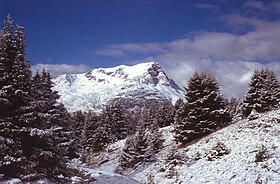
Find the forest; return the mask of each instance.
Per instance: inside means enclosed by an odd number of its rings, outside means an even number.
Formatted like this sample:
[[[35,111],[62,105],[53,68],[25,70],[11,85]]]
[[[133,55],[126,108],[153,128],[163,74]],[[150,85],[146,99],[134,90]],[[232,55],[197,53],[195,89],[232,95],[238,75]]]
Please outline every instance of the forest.
[[[69,182],[72,176],[78,175],[76,171],[67,164],[71,159],[77,158],[87,164],[89,155],[104,150],[108,145],[117,141],[126,139],[125,144],[115,173],[126,174],[141,164],[156,161],[155,155],[162,149],[163,137],[158,129],[169,126],[174,127],[174,137],[178,145],[186,145],[198,140],[203,137],[243,119],[252,119],[257,118],[259,113],[263,113],[279,108],[280,96],[280,84],[274,72],[268,68],[256,70],[251,78],[247,92],[244,99],[225,99],[220,92],[219,84],[215,76],[208,73],[197,72],[192,75],[185,87],[185,99],[179,99],[174,106],[168,100],[161,103],[154,102],[132,109],[126,108],[127,102],[121,99],[114,100],[105,105],[102,112],[68,112],[64,105],[57,102],[60,94],[52,89],[53,85],[52,77],[46,69],[32,74],[30,61],[26,61],[26,50],[24,28],[20,26],[14,26],[12,19],[8,17],[3,28],[0,33],[0,156],[0,181],[11,178],[19,178],[23,181],[33,181],[43,178],[47,178],[53,182],[62,183]]]

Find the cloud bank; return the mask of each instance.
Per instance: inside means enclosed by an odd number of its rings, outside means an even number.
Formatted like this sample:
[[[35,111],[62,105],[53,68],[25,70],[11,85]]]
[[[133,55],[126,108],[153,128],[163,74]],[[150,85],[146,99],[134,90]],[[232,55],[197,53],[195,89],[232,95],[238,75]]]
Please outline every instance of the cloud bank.
[[[220,17],[220,21],[234,30],[246,30],[244,34],[235,34],[231,32],[208,32],[208,31],[192,33],[183,38],[167,42],[124,43],[120,44],[113,44],[107,45],[100,49],[95,51],[95,54],[114,57],[119,57],[131,54],[137,54],[142,53],[151,55],[153,59],[160,63],[166,71],[181,87],[186,86],[188,78],[196,71],[202,71],[211,73],[216,76],[220,83],[222,92],[225,97],[235,97],[242,98],[247,89],[250,78],[254,70],[258,68],[267,67],[274,70],[280,78],[280,54],[279,50],[280,46],[280,20],[270,19],[262,19],[257,16],[249,16],[238,14],[231,14]],[[247,1],[243,7],[248,11],[252,11],[276,13],[280,10],[279,2],[274,1],[269,4],[265,4],[259,1]],[[206,8],[211,9],[211,7],[198,4],[197,8]]]
[[[65,74],[82,73],[86,72],[90,70],[90,67],[86,65],[81,64],[77,65],[61,64],[46,64],[38,63],[40,64],[33,65],[31,68],[33,73],[34,73],[38,70],[40,71],[44,68],[50,72],[50,73],[53,77],[57,77],[58,75]]]

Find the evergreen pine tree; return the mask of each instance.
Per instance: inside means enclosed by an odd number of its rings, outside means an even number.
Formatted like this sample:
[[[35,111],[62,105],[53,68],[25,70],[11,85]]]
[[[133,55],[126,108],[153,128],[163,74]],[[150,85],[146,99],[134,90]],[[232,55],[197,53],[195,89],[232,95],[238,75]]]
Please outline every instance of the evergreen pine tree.
[[[164,103],[162,107],[162,109],[161,107],[158,113],[159,113],[158,121],[159,127],[165,127],[170,125],[174,122],[175,110],[172,104],[166,103]]]
[[[241,117],[241,108],[240,110],[241,101],[238,99],[232,97],[228,100],[227,98],[225,101],[225,106],[227,111],[234,121],[235,119],[235,121],[240,119]]]
[[[278,108],[279,107],[280,99],[280,84],[275,73],[271,70],[266,69],[266,71],[268,74],[268,76],[266,82],[267,86],[266,87],[268,91],[269,95],[268,102],[270,108],[269,109],[269,110],[274,108]]]
[[[123,108],[118,104],[116,103],[114,103],[107,106],[104,112],[106,117],[105,118],[108,122],[108,124],[110,124],[112,136],[113,136],[112,139],[118,140],[126,138],[128,134],[129,130],[127,122],[125,121],[124,112]]]
[[[86,114],[81,111],[76,111],[78,112],[74,112],[72,116],[73,118],[74,123],[73,128],[74,131],[76,136],[77,137],[79,138],[82,143],[84,141],[81,141],[84,137],[83,136],[85,128],[86,118]]]
[[[100,117],[94,113],[90,112],[86,113],[85,114],[85,122],[83,127],[80,128],[84,129],[82,131],[82,136],[81,140],[83,148],[83,150],[88,151],[93,147],[95,140],[92,138],[98,126],[98,124],[100,121]]]
[[[11,117],[13,112],[14,112],[11,95],[13,94],[13,89],[14,89],[11,83],[12,79],[12,67],[14,63],[16,50],[15,47],[14,36],[14,32],[13,34],[14,29],[11,18],[12,17],[8,16],[6,21],[4,21],[5,25],[4,29],[3,27],[3,31],[1,30],[1,39],[0,45],[1,43],[0,54],[0,99],[1,115],[7,117]]]
[[[30,73],[29,66],[24,59],[25,52],[23,43],[24,37],[22,32],[22,28],[18,27],[16,33],[14,33],[14,29],[10,15],[5,22],[5,26],[1,34],[0,65],[0,102],[1,106],[0,117],[0,147],[3,147],[0,160],[0,174],[2,174],[6,177],[19,177],[23,172],[26,165],[27,159],[24,155],[24,151],[22,145],[23,138],[28,134],[28,130],[23,126],[26,125],[22,118],[28,109],[28,97],[30,82]],[[26,119],[29,123],[30,119]]]
[[[180,122],[176,122],[175,131],[176,135],[175,136],[176,140],[183,143],[189,142],[203,136],[211,133],[218,128],[225,125],[223,124],[230,121],[229,115],[226,113],[224,105],[224,99],[220,94],[218,82],[212,75],[204,73],[195,73],[189,80],[185,95],[187,102],[186,106],[187,111],[182,114],[185,118]]]
[[[186,105],[183,101],[182,99],[178,99],[176,103],[175,104],[175,109],[174,124],[176,125],[181,122],[182,122],[185,117],[186,117],[187,111]]]
[[[65,149],[66,143],[71,142],[65,134],[71,135],[69,130],[65,131],[63,127],[70,119],[66,120],[67,115],[66,110],[61,108],[56,102],[57,98],[56,93],[51,90],[52,84],[49,74],[45,72],[46,76],[41,76],[38,72],[32,81],[29,62],[25,60],[25,51],[23,27],[19,26],[14,30],[11,18],[9,16],[2,33],[1,32],[0,65],[1,74],[0,79],[0,99],[1,103],[0,120],[0,148],[2,148],[2,152],[0,155],[0,174],[6,177],[18,177],[26,181],[42,177],[55,178],[57,179],[60,174],[67,175],[66,165],[64,161]],[[67,149],[71,148],[67,143]]]
[[[267,69],[263,69],[259,70],[255,70],[253,75],[249,84],[249,88],[246,95],[242,105],[242,113],[244,117],[248,117],[252,110],[254,110],[259,113],[265,112],[277,107],[278,107],[279,103],[280,91],[279,83],[273,71],[271,71]]]
[[[112,135],[112,131],[110,121],[110,115],[107,110],[106,112],[105,109],[98,117],[95,115],[91,115],[87,117],[86,121],[85,134],[85,138],[84,149],[87,151],[99,151],[105,148],[108,144],[112,142],[114,138]]]
[[[142,118],[138,124],[137,129],[137,131],[134,136],[131,136],[127,138],[125,145],[122,151],[122,154],[119,160],[119,165],[116,169],[116,171],[120,173],[124,173],[124,172],[135,168],[140,164],[144,162],[150,162],[155,160],[156,159],[155,154],[161,150],[162,146],[162,142],[163,142],[161,133],[158,130],[158,123],[153,121],[153,118],[148,117]],[[148,123],[147,120],[151,120]]]

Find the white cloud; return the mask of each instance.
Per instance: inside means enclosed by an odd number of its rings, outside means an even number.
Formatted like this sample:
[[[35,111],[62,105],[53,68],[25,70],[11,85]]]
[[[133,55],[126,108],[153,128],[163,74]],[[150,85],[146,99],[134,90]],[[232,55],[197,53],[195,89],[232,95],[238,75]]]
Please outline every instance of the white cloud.
[[[80,73],[88,72],[86,71],[90,70],[90,68],[89,66],[81,64],[77,65],[61,64],[44,64],[38,63],[40,64],[33,65],[31,68],[34,74],[38,69],[39,71],[42,70],[44,68],[49,71],[52,76],[55,77],[62,74]]]
[[[248,9],[255,10],[262,12],[273,13],[280,13],[280,2],[278,1],[273,1],[270,3],[268,3],[266,4],[261,1],[255,0],[247,0],[249,1],[245,2],[244,7]]]
[[[255,62],[233,61],[214,61],[210,59],[192,60],[188,60],[184,59],[180,60],[178,55],[175,57],[171,54],[170,56],[169,54],[164,56],[160,56],[156,60],[160,62],[167,74],[177,82],[180,87],[186,86],[187,82],[190,77],[195,71],[202,72],[207,72],[212,74],[216,77],[220,84],[222,93],[226,98],[235,97],[242,98],[247,90],[248,84],[254,70],[258,68],[264,67],[264,65]],[[176,58],[171,63],[170,59]],[[280,65],[275,64],[280,70]]]
[[[206,9],[213,11],[214,13],[218,11],[219,7],[215,5],[204,3],[196,3],[194,4],[197,8]]]
[[[113,44],[107,45],[103,48],[95,51],[94,54],[98,55],[111,56],[121,56],[125,55],[129,53],[145,53],[160,52],[164,52],[165,50],[165,44],[163,43],[122,43],[120,44]]]
[[[116,44],[108,45],[96,52],[105,54],[108,53],[119,52],[125,55],[133,53],[149,53],[154,57],[157,62],[161,63],[167,72],[181,87],[186,85],[187,81],[192,73],[196,71],[202,71],[209,72],[215,75],[220,82],[222,91],[226,97],[241,97],[245,94],[249,80],[255,68],[268,67],[272,69],[280,75],[280,39],[279,35],[280,31],[280,21],[268,21],[260,19],[244,17],[237,14],[222,16],[222,21],[231,26],[241,27],[244,26],[249,26],[253,27],[250,31],[242,35],[229,33],[213,32],[203,32],[195,33],[188,37],[167,42],[128,43]],[[259,63],[261,61],[269,62],[265,65]]]
[[[98,55],[116,56],[125,55],[133,53],[149,53],[154,54],[177,53],[181,55],[184,54],[188,59],[209,58],[216,60],[247,60],[251,61],[258,60],[264,60],[268,61],[278,59],[280,58],[280,54],[279,50],[280,46],[280,39],[279,35],[280,29],[280,21],[270,22],[253,18],[248,18],[236,14],[225,16],[221,19],[227,23],[234,26],[251,25],[255,29],[243,35],[237,35],[229,33],[213,32],[204,32],[196,33],[189,37],[179,39],[169,42],[157,42],[135,43],[128,43],[105,45],[107,46],[94,52]]]

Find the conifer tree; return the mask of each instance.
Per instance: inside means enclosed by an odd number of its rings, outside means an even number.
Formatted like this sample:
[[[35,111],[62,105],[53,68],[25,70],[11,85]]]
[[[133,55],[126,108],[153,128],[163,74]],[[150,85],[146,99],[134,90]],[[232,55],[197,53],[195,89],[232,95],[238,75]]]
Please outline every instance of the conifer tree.
[[[279,107],[280,99],[280,84],[275,73],[271,70],[266,69],[265,71],[268,73],[267,80],[265,81],[267,85],[266,87],[268,91],[269,98],[268,99],[268,103],[270,107],[269,110],[274,108],[278,108]]]
[[[14,41],[14,32],[13,34],[14,29],[11,18],[12,17],[8,16],[6,21],[4,21],[5,25],[5,26],[1,32],[1,37],[0,60],[0,97],[1,115],[8,117],[12,117],[13,108],[12,110],[13,105],[11,101],[11,96],[13,92],[13,87],[11,83],[12,77],[12,68],[15,58],[15,53],[16,53]]]
[[[80,139],[81,143],[83,142],[82,139],[84,139],[84,134],[86,122],[86,113],[84,113],[81,111],[76,111],[78,112],[74,112],[72,116],[73,118],[74,123],[73,128],[74,131],[77,138],[78,137]]]
[[[270,110],[279,106],[280,92],[280,88],[279,83],[273,71],[266,69],[263,69],[259,70],[255,70],[253,75],[249,84],[249,88],[246,95],[242,105],[242,112],[243,116],[248,117],[252,110],[254,110],[259,113],[265,112]]]
[[[161,107],[158,113],[159,113],[158,121],[159,127],[165,127],[170,125],[174,122],[175,110],[172,104],[166,103],[164,103],[162,107],[162,109]]]
[[[212,75],[204,73],[195,73],[190,79],[187,86],[186,90],[185,95],[187,101],[185,109],[188,110],[181,114],[185,116],[181,122],[176,122],[175,131],[176,135],[175,136],[176,140],[183,143],[189,142],[203,136],[211,133],[218,128],[225,125],[223,124],[230,121],[229,115],[226,113],[224,105],[224,100],[220,93],[219,88],[218,82]]]
[[[134,135],[127,138],[125,145],[122,151],[122,154],[119,160],[120,165],[116,168],[116,172],[123,173],[128,170],[136,168],[138,165],[144,162],[150,162],[155,160],[156,159],[155,154],[161,150],[162,146],[162,142],[163,142],[161,133],[159,131],[157,122],[154,122],[153,119],[150,119],[151,122],[146,122],[147,118],[142,118],[138,124],[137,128],[137,132]]]
[[[0,64],[0,102],[1,106],[0,117],[0,147],[3,148],[0,159],[0,174],[2,174],[6,177],[10,177],[19,176],[20,172],[23,173],[28,159],[24,155],[24,151],[22,147],[22,140],[28,132],[28,130],[22,127],[23,120],[20,122],[22,116],[27,108],[28,100],[29,84],[30,78],[29,66],[21,55],[25,54],[23,42],[23,35],[19,26],[15,35],[14,29],[10,15],[8,16],[3,30],[1,35]],[[25,79],[28,85],[25,85],[24,81]]]
[[[82,137],[81,139],[83,150],[88,151],[93,148],[93,146],[95,143],[95,139],[91,138],[93,137],[95,133],[97,128],[100,121],[100,116],[97,115],[97,114],[90,112],[86,113],[85,114],[85,122],[83,127],[81,127],[82,131]]]
[[[186,106],[182,99],[178,99],[176,103],[175,104],[175,110],[174,123],[175,125],[179,125],[178,123],[182,122],[185,117],[186,117],[187,111]]]
[[[104,115],[107,122],[108,120],[108,124],[110,124],[112,136],[112,139],[118,140],[126,138],[128,134],[128,125],[126,121],[125,122],[124,111],[123,109],[119,104],[115,103],[114,103],[107,106],[104,112]]]
[[[11,19],[9,16],[1,33],[0,52],[0,70],[2,71],[0,75],[0,99],[1,103],[0,120],[0,147],[2,151],[0,155],[0,175],[4,175],[4,177],[18,177],[25,181],[36,179],[41,177],[54,178],[58,179],[59,175],[67,175],[66,165],[64,161],[64,156],[68,153],[63,148],[71,142],[69,138],[66,134],[71,135],[68,128],[66,132],[63,126],[70,121],[66,119],[67,115],[66,110],[56,103],[57,98],[56,93],[51,90],[52,84],[50,76],[48,73],[41,75],[37,73],[32,81],[29,62],[25,60],[25,51],[23,27],[17,26],[15,31]],[[66,147],[72,149],[72,146]]]
[[[108,144],[112,142],[112,139],[111,134],[112,136],[110,125],[105,122],[103,122],[102,120],[98,122],[98,127],[94,130],[94,134],[86,140],[88,141],[86,142],[91,142],[91,149],[96,151],[104,149]]]

